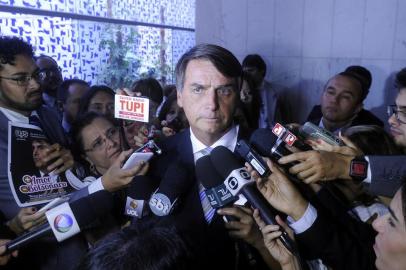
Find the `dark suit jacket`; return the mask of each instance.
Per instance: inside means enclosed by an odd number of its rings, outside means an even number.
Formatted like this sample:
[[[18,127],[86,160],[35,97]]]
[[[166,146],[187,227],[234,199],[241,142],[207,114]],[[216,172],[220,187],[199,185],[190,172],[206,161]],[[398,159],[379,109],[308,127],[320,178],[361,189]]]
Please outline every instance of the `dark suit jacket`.
[[[371,193],[384,196],[393,197],[396,192],[405,180],[406,178],[406,155],[399,156],[368,156],[371,170],[371,182],[369,186]]]
[[[314,223],[309,229],[302,233],[295,235],[296,240],[300,251],[303,257],[307,259],[313,259],[320,258],[327,265],[337,270],[375,269],[375,254],[373,249],[374,239],[376,234],[370,225],[361,222],[351,217],[338,205],[334,205],[334,202],[330,201],[328,208],[333,207],[328,215],[325,211],[318,211],[318,215]]]
[[[222,269],[235,269],[236,264],[239,263],[239,269],[249,269],[247,265],[241,264],[236,257],[236,252],[235,241],[229,237],[222,218],[216,214],[210,224],[206,222],[199,196],[198,185],[195,175],[195,166],[189,129],[170,137],[161,145],[163,152],[162,156],[152,161],[149,171],[151,177],[156,177],[161,179],[169,165],[177,159],[185,165],[185,167],[191,175],[192,187],[178,207],[177,211],[172,214],[175,225],[179,230],[187,233],[191,238],[195,253],[197,256],[196,268],[201,269],[207,269],[211,268]],[[239,138],[247,138],[248,132],[246,133],[240,129]]]
[[[382,127],[384,126],[384,123],[378,118],[368,110],[362,109],[350,124],[349,126],[366,125],[376,125]],[[316,125],[319,125],[319,123],[322,117],[321,105],[318,105],[314,106],[307,119],[307,121],[311,122]]]

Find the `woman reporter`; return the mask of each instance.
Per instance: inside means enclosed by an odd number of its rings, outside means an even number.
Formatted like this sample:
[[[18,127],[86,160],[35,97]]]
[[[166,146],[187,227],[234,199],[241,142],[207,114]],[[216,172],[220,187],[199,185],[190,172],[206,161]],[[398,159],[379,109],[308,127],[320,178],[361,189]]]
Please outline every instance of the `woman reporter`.
[[[300,249],[306,252],[307,256],[318,257],[334,269],[390,269],[406,269],[406,214],[406,185],[399,188],[390,204],[389,213],[379,218],[373,222],[373,226],[360,222],[350,217],[343,210],[341,217],[346,225],[344,228],[343,222],[338,224],[332,220],[325,213],[318,211],[306,200],[302,196],[277,166],[268,161],[268,165],[273,173],[265,181],[250,169],[251,175],[256,179],[259,190],[274,208],[292,217],[294,221],[291,225],[296,231],[296,238]],[[296,224],[305,221],[306,226],[302,226],[303,231],[297,231]],[[278,245],[280,246],[279,240],[276,240]]]
[[[126,169],[121,169],[123,163],[133,150],[123,151],[122,146],[122,138],[120,135],[120,129],[115,125],[114,120],[109,117],[92,112],[90,112],[78,119],[73,129],[74,138],[80,154],[82,158],[89,164],[88,168],[92,177],[101,177],[101,182],[104,188],[109,191],[115,191],[125,186],[130,183],[135,175],[144,175],[148,169],[148,164],[141,162],[132,168]]]

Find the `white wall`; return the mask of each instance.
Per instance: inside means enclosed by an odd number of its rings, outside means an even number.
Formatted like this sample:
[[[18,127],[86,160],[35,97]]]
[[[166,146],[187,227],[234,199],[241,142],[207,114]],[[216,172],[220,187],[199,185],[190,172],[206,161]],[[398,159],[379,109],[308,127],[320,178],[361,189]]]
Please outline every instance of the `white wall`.
[[[402,0],[196,0],[196,42],[214,43],[230,49],[241,60],[249,53],[258,53],[265,59],[268,65],[267,79],[274,83],[288,97],[295,121],[301,122],[305,120],[313,105],[318,104],[323,85],[331,76],[354,64],[366,66],[372,73],[373,81],[370,93],[365,102],[365,108],[369,109],[386,122],[386,105],[393,103],[396,92],[393,88],[393,74],[401,68],[406,66],[406,1]]]

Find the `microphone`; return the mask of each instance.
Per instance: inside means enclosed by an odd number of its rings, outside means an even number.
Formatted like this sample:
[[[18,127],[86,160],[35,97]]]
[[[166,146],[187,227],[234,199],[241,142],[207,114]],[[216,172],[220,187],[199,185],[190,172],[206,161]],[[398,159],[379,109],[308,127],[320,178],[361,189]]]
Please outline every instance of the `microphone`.
[[[253,149],[243,140],[241,140],[237,142],[235,151],[247,161],[258,173],[261,177],[266,177],[271,173],[266,163],[260,155]]]
[[[210,156],[212,163],[221,176],[225,178],[224,184],[230,192],[235,196],[241,193],[245,196],[248,201],[254,208],[258,209],[262,218],[266,224],[278,225],[275,219],[275,211],[258,190],[255,185],[255,181],[251,177],[247,170],[241,166],[238,160],[230,150],[223,146],[218,146],[212,150]],[[281,241],[288,250],[294,253],[294,244],[286,232],[282,230],[282,234],[280,238]]]
[[[284,156],[292,154],[290,150],[286,148],[286,142],[280,138],[277,137],[271,130],[267,129],[256,129],[252,134],[250,138],[250,143],[260,155],[267,157],[276,162]],[[290,163],[282,166],[288,169],[293,166],[300,163],[300,162],[295,161]]]
[[[211,205],[215,209],[226,207],[231,207],[238,198],[237,196],[232,195],[223,182],[222,176],[219,174],[213,165],[209,155],[207,155],[200,158],[196,161],[196,176],[197,180],[205,187],[205,192],[208,199]],[[255,265],[257,262],[253,254],[250,246],[243,242],[240,242],[240,247],[245,255],[247,256],[247,259],[251,265]],[[233,216],[224,216],[223,218],[225,222],[239,220]]]
[[[217,171],[213,165],[209,155],[207,155],[200,158],[196,161],[196,175],[197,181],[201,183],[204,186],[206,195],[211,205],[214,209],[218,209],[232,204],[239,198],[230,193],[224,184],[221,175],[219,175]]]
[[[89,195],[70,203],[66,202],[56,207],[49,210],[45,213],[47,218],[48,223],[42,225],[38,228],[23,235],[11,241],[6,244],[6,252],[10,253],[35,241],[43,237],[53,233],[58,242],[60,242],[77,234],[88,226],[93,223],[95,219],[104,215],[113,209],[113,196],[108,192],[103,190]]]
[[[150,210],[147,206],[152,194],[156,189],[158,187],[158,183],[145,176],[136,176],[127,189],[127,194],[125,207],[124,212],[125,216],[135,217],[140,219],[149,214]]]
[[[175,208],[177,204],[180,197],[184,194],[191,188],[193,181],[191,181],[190,176],[188,172],[183,164],[179,162],[175,162],[169,166],[165,173],[165,175],[161,181],[159,187],[153,194],[149,201],[149,205],[151,210],[155,215],[160,216],[166,216],[170,214]]]

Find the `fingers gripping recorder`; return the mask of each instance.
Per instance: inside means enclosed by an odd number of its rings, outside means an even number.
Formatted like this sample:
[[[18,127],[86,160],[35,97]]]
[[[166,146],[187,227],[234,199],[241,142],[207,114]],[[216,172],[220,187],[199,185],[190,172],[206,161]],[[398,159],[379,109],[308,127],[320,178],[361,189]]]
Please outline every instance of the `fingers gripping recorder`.
[[[251,205],[255,208],[259,210],[261,216],[267,225],[277,225],[275,218],[275,211],[261,194],[256,187],[255,182],[251,177],[247,170],[242,166],[238,160],[230,150],[223,146],[218,146],[212,150],[210,156],[212,163],[217,171],[225,178],[224,184],[233,196],[237,196],[239,194],[243,194]],[[287,249],[294,253],[294,246],[293,242],[285,231],[283,231],[280,239]]]

